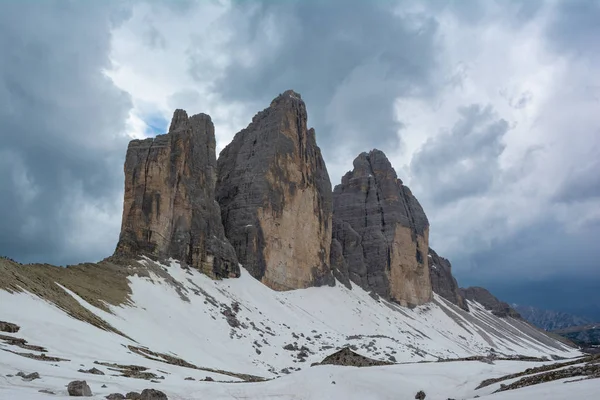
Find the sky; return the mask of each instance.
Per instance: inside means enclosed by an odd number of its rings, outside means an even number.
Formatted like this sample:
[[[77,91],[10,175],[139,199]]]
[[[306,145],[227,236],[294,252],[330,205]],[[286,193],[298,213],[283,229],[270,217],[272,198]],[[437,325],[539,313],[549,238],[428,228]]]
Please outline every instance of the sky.
[[[482,285],[506,301],[600,317],[600,101],[600,0],[472,0],[380,0],[160,1],[5,1],[0,6],[0,253],[22,262],[46,262],[61,265],[100,260],[113,252],[119,234],[123,195],[123,163],[128,140],[164,133],[175,107],[210,114],[215,124],[218,152],[278,94],[292,88],[303,96],[334,186],[352,166],[352,160],[361,152],[377,148],[385,151],[400,177],[419,199],[430,220],[430,246],[450,261],[461,286]]]

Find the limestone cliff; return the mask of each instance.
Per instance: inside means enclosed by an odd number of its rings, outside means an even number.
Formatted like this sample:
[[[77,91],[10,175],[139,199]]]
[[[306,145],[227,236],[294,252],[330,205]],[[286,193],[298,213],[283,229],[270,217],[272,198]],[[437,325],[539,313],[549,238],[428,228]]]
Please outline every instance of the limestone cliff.
[[[378,150],[374,150],[369,153],[362,153],[354,161],[354,169],[343,176],[341,185],[336,185],[333,196],[334,223],[333,238],[341,244],[343,255],[347,265],[350,280],[362,287],[406,306],[420,305],[431,300],[432,292],[427,261],[429,224],[423,209],[407,187],[402,184],[384,153]]]
[[[270,106],[255,116],[249,126],[236,134],[233,140],[221,153],[218,160],[218,176],[216,197],[221,207],[221,213],[226,235],[235,249],[238,259],[253,276],[272,288],[279,290],[302,288],[334,282],[329,267],[332,223],[331,185],[326,167],[316,142],[314,129],[307,129],[307,114],[305,104],[298,93],[287,91],[273,100]]]
[[[208,115],[200,114],[189,117],[184,110],[175,110],[168,134],[142,140],[132,140],[128,147],[125,164],[125,193],[121,233],[115,254],[134,256],[141,254],[163,258],[173,257],[215,278],[239,276],[239,268],[234,250],[225,237],[218,204],[215,200],[216,162],[214,126]]]
[[[449,301],[467,311],[468,311],[468,306],[461,293],[456,280],[452,274],[451,265],[450,261],[445,258],[439,256],[433,249],[429,248],[428,261],[429,270],[432,288],[433,291]]]

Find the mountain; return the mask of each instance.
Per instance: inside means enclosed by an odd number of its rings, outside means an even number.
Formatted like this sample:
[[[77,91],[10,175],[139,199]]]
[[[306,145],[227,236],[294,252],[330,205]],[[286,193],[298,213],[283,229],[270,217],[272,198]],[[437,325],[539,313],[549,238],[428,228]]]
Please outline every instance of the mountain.
[[[600,323],[594,323],[580,326],[573,326],[556,330],[552,332],[557,334],[571,341],[584,348],[584,351],[594,353],[600,353]]]
[[[218,177],[216,199],[220,206],[226,235],[235,249],[239,260],[252,275],[268,286],[280,290],[288,290],[334,283],[329,264],[331,241],[332,196],[330,179],[319,148],[316,144],[315,131],[308,128],[306,107],[299,94],[289,90],[275,98],[268,108],[258,113],[249,126],[236,134],[232,142],[222,150],[218,160]]]
[[[557,311],[546,310],[530,306],[525,306],[516,304],[512,304],[513,308],[519,312],[524,319],[536,326],[547,331],[553,331],[578,326],[590,324],[594,321],[586,317],[578,316],[563,312]]]
[[[216,158],[214,128],[209,115],[175,110],[168,134],[129,143],[125,164],[125,186],[122,228],[114,254],[99,262],[60,267],[43,264],[24,265],[0,257],[0,399],[39,398],[54,392],[58,398],[66,396],[69,381],[85,379],[98,399],[111,393],[147,389],[164,391],[171,399],[196,398],[296,398],[291,386],[313,398],[384,398],[415,395],[417,385],[435,389],[439,398],[489,395],[501,386],[478,387],[476,381],[524,370],[529,366],[582,355],[576,348],[530,325],[513,309],[483,288],[460,289],[451,272],[450,262],[428,247],[429,223],[422,206],[400,179],[382,150],[359,153],[351,169],[333,191],[313,130],[307,127],[306,106],[298,93],[287,90],[256,116]],[[358,373],[332,364],[349,362],[371,365],[369,372]],[[440,386],[426,376],[447,376]],[[597,370],[581,367],[568,376]],[[404,382],[401,388],[388,386],[390,382]],[[424,363],[409,368],[400,363]],[[417,371],[421,377],[406,378]]]

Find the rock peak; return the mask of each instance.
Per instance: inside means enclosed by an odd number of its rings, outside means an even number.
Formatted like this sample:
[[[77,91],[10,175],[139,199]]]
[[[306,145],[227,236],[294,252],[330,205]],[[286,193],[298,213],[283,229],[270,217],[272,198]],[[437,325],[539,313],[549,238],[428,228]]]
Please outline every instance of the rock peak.
[[[290,90],[276,97],[269,107],[256,115],[249,126],[238,133],[230,144],[222,150],[218,162],[217,200],[220,204],[226,234],[236,250],[239,260],[252,275],[273,289],[280,290],[303,288],[334,282],[329,268],[331,236],[331,185],[325,164],[315,138],[314,130],[307,128],[307,118],[305,105],[298,94]]]
[[[340,185],[336,185],[333,196],[333,245],[338,249],[334,253],[339,256],[340,246],[345,263],[338,261],[353,282],[384,297],[409,306],[422,304],[431,300],[432,295],[427,262],[429,223],[422,208],[410,191],[397,177],[396,173],[388,159],[382,151],[376,149],[361,154],[353,161],[354,169],[345,174]]]
[[[184,129],[191,128],[191,125],[197,125],[209,123],[212,126],[212,121],[210,116],[206,114],[202,113],[196,114],[189,117],[186,111],[182,109],[176,109],[173,114],[169,130],[169,133],[179,130]]]
[[[116,251],[117,255],[133,257],[144,255],[160,258],[173,258],[200,270],[208,275],[216,278],[234,276],[239,276],[239,269],[234,250],[225,237],[218,205],[215,201],[216,163],[214,126],[207,114],[196,114],[189,119],[186,111],[178,109],[174,113],[168,134],[148,139],[131,141],[128,147],[125,164],[125,186],[122,228]]]
[[[302,100],[301,95],[293,90],[289,89],[291,90],[286,90],[284,93],[279,95],[272,101],[270,106],[273,107],[284,104],[289,104],[291,99],[291,102],[298,102],[302,103],[302,106],[304,106],[304,101]]]

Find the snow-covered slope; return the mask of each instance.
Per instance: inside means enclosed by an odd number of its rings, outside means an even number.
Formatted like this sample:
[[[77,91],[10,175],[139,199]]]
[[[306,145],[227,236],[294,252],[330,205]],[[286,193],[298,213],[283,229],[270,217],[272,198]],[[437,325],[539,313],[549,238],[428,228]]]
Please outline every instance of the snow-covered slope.
[[[359,353],[377,359],[396,362],[434,361],[440,358],[457,358],[490,353],[554,358],[578,356],[577,351],[546,336],[521,320],[496,317],[477,303],[469,302],[470,312],[466,312],[436,295],[432,303],[411,310],[376,298],[356,287],[351,290],[341,285],[283,292],[272,291],[243,271],[241,278],[214,281],[195,270],[181,267],[177,262],[157,266],[166,273],[149,273],[128,277],[131,293],[128,302],[120,306],[107,305],[109,312],[93,306],[65,287],[60,286],[66,296],[70,296],[123,335],[109,331],[72,317],[52,303],[31,293],[0,291],[0,319],[20,325],[19,333],[2,333],[3,335],[28,340],[26,345],[43,346],[47,357],[58,357],[69,361],[27,358],[27,354],[40,355],[36,348],[22,348],[0,338],[0,375],[0,398],[26,398],[11,395],[18,386],[34,396],[38,389],[49,389],[65,394],[65,383],[77,379],[86,379],[94,392],[105,395],[120,389],[140,389],[153,386],[169,393],[172,398],[200,398],[204,390],[215,395],[237,389],[217,389],[216,383],[185,380],[187,376],[199,380],[208,376],[218,381],[253,380],[247,374],[264,378],[274,378],[292,373],[295,378],[287,377],[267,382],[242,385],[265,385],[277,392],[287,385],[303,386],[317,376],[329,385],[331,380],[356,382],[343,390],[354,393],[360,392],[361,379],[368,379],[369,374],[380,374],[384,382],[405,374],[406,366],[376,367],[359,379],[356,370],[326,366],[309,367],[341,347],[350,346]],[[125,370],[110,364],[146,366],[156,382],[119,376]],[[518,369],[516,361],[505,361],[506,371],[478,362],[468,364],[494,374]],[[16,377],[5,377],[20,372],[38,371],[43,378],[27,383]],[[94,367],[101,369],[106,375],[89,375],[77,371]],[[434,363],[421,365],[448,365],[457,363]],[[333,398],[309,396],[297,398]],[[154,262],[143,260],[149,266]]]

